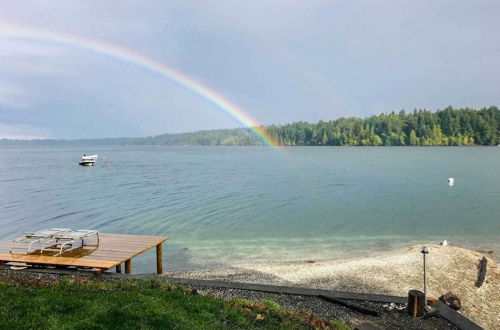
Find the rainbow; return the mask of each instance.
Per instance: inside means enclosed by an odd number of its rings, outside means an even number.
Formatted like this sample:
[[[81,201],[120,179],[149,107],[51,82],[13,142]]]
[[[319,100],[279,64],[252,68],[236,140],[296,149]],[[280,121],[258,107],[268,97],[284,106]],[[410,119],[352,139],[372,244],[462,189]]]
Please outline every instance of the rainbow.
[[[123,47],[96,40],[92,40],[80,37],[31,28],[1,23],[0,26],[0,35],[10,37],[31,39],[60,44],[75,47],[105,55],[136,65],[145,69],[156,73],[193,92],[198,96],[209,102],[252,131],[268,146],[281,146],[278,140],[268,133],[264,127],[260,125],[241,108],[213,90],[207,87],[200,82],[174,68],[156,60]]]

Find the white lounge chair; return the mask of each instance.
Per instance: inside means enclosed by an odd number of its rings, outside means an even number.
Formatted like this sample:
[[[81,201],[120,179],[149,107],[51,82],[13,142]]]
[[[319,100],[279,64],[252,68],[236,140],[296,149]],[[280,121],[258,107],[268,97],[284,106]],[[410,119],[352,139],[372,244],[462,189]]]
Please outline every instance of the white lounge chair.
[[[54,228],[32,232],[28,232],[24,233],[24,236],[13,240],[9,251],[12,255],[14,249],[21,249],[21,247],[15,245],[23,245],[23,249],[26,244],[28,245],[24,253],[28,254],[31,252],[33,245],[40,245],[42,249],[47,246],[52,246],[57,243],[53,236],[58,235],[63,235],[71,231],[70,229],[62,228]]]
[[[72,247],[76,242],[80,242],[82,247],[84,244],[84,240],[95,235],[97,240],[96,245],[97,247],[99,244],[99,235],[98,231],[94,230],[76,230],[74,231],[62,232],[53,236],[56,241],[56,249],[60,244],[59,253],[55,256],[60,256],[65,248]]]

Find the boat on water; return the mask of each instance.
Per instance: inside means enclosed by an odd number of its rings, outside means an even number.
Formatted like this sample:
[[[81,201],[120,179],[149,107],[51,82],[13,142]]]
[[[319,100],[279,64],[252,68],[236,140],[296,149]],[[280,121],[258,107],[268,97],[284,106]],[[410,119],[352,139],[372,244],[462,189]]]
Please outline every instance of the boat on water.
[[[84,166],[94,166],[98,156],[96,155],[88,155],[88,156],[84,154],[80,162],[79,161],[79,165]]]

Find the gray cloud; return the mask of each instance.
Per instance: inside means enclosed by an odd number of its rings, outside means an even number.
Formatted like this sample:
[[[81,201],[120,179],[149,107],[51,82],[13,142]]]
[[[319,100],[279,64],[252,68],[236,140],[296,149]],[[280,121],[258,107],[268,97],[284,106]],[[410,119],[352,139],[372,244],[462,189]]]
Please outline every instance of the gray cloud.
[[[0,138],[13,139],[24,140],[39,139],[43,139],[52,138],[49,130],[45,128],[30,125],[18,124],[4,124],[0,123]]]
[[[339,116],[363,116],[386,111],[424,107],[433,109],[449,105],[481,107],[500,103],[500,68],[497,64],[500,52],[498,11],[500,3],[493,1],[458,2],[454,1],[280,1],[228,1],[205,2],[188,0],[163,2],[149,1],[95,1],[75,2],[45,1],[1,1],[0,6],[0,21],[119,45],[168,64],[215,90],[243,108],[252,116],[264,124],[335,119]],[[120,136],[143,135],[237,126],[241,125],[199,96],[151,72],[109,56],[45,41],[0,36],[0,123],[4,125],[24,125],[43,128],[56,137],[81,137],[81,126],[92,136]],[[19,109],[30,112],[30,116],[21,115]]]

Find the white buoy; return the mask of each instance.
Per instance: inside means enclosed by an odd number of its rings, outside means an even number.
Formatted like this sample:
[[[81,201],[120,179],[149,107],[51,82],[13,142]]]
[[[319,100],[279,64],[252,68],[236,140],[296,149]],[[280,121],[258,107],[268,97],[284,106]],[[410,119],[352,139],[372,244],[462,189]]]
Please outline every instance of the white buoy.
[[[440,245],[443,246],[447,246],[448,244],[447,240],[442,240],[444,241],[440,242]]]
[[[448,182],[449,186],[453,186],[454,184],[454,178],[450,177],[449,179],[448,177]]]

